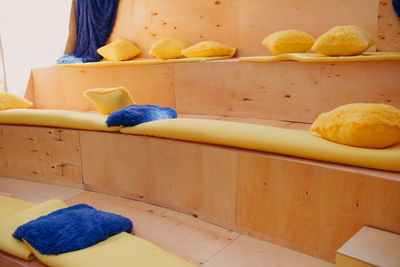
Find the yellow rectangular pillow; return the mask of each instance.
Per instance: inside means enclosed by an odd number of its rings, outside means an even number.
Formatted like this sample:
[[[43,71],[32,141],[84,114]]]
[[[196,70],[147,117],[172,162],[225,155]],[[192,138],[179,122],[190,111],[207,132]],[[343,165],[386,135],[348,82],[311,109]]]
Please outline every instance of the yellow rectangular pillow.
[[[59,209],[68,207],[65,203],[60,200],[56,199],[52,199],[41,203],[30,208],[25,209],[18,213],[9,216],[0,220],[0,250],[20,258],[27,260],[31,260],[34,258],[31,252],[27,246],[22,242],[13,237],[12,235],[18,227],[32,220],[34,220],[41,216],[44,216]]]
[[[140,54],[143,51],[129,41],[121,38],[117,38],[109,44],[102,47],[98,48],[97,52],[106,59],[112,61],[119,61],[128,60],[133,58]]]
[[[113,88],[97,88],[89,89],[83,92],[84,96],[88,98],[89,101],[93,103],[98,111],[105,115],[108,115],[127,106],[134,105],[135,103],[133,99],[128,90],[124,87],[115,87]]]
[[[29,101],[24,98],[18,96],[10,93],[0,93],[0,110],[13,109],[22,109],[29,108],[31,105],[32,107],[32,102]]]
[[[41,254],[36,250],[27,244],[37,258],[46,265],[61,267],[109,267],[113,266],[134,267],[194,267],[194,265],[184,260],[165,251],[145,240],[124,232],[113,236],[88,248],[58,255],[45,255]]]

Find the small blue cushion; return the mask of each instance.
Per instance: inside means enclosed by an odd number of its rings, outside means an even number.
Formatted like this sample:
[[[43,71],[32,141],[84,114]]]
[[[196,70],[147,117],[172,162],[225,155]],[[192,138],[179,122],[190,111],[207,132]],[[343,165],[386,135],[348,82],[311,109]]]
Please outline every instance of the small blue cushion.
[[[123,231],[130,232],[133,226],[129,219],[122,216],[97,210],[92,207],[85,204],[79,204],[67,208],[58,210],[48,215],[29,222],[17,228],[13,235],[16,238],[20,240],[24,239],[34,248],[44,255],[52,254],[57,255],[63,253],[83,249],[93,245]]]
[[[166,119],[177,118],[177,111],[171,108],[153,105],[131,105],[120,110],[116,111],[109,115],[106,122],[108,127],[117,126],[121,126],[128,127],[137,125],[143,123],[158,120]]]

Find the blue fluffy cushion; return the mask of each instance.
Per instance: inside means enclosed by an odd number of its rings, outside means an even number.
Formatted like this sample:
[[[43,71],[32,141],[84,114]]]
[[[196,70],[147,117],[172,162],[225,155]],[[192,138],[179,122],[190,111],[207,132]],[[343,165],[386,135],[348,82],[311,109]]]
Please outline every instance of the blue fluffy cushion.
[[[108,127],[117,126],[122,126],[127,127],[134,126],[139,124],[156,120],[169,119],[173,118],[177,118],[177,112],[173,109],[168,107],[164,107],[153,105],[131,105],[120,110],[116,111],[109,115],[106,122]]]
[[[123,231],[130,232],[133,226],[129,219],[122,216],[97,210],[92,207],[85,204],[80,204],[66,208],[58,210],[48,215],[29,222],[17,228],[13,235],[16,238],[20,240],[24,239],[34,248],[43,254],[59,254],[82,249],[93,245]]]

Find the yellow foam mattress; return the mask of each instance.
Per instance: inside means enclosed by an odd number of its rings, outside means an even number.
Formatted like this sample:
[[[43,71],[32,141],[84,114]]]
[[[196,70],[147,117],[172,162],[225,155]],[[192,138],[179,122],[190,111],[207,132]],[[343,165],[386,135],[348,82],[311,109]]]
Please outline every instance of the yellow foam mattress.
[[[23,259],[27,260],[31,260],[34,258],[31,251],[29,249],[24,243],[14,238],[12,235],[19,226],[37,218],[48,214],[59,209],[67,207],[65,203],[57,199],[52,199],[22,210],[18,213],[12,214],[0,220],[0,250]],[[22,204],[14,201],[14,206],[22,206]]]
[[[42,126],[59,127],[77,129],[86,130],[109,131],[118,131],[120,127],[107,127],[106,122],[107,116],[102,114],[78,112],[79,111],[57,110],[33,109],[11,109],[0,111],[0,124],[10,124],[33,125]]]
[[[30,202],[5,196],[1,195],[0,196],[0,220],[1,220],[10,216],[23,210],[34,206],[35,204]]]
[[[194,265],[161,249],[147,241],[124,232],[111,237],[104,241],[100,242],[95,245],[82,250],[75,251],[58,255],[43,255],[28,245],[38,259],[46,265],[58,267],[108,267],[113,266],[136,267],[194,267]]]
[[[97,62],[80,63],[70,64],[57,64],[52,67],[83,67],[81,66],[90,67],[115,66],[143,65],[159,64],[176,63],[199,62],[213,61],[227,59],[232,58],[234,54],[228,56],[214,57],[187,58],[169,59],[162,60],[158,59],[146,58],[138,58],[130,60],[122,61],[114,62],[116,61],[110,61],[104,60]]]
[[[174,139],[221,145],[274,153],[310,159],[378,169],[392,171],[400,171],[400,144],[386,149],[369,149],[353,147],[334,143],[312,135],[308,131],[279,128],[259,125],[213,120],[189,119],[171,119],[156,121],[145,123],[132,127],[120,128],[121,133],[160,137]]]
[[[287,61],[310,62],[345,62],[368,61],[381,61],[396,60],[400,60],[400,52],[368,52],[361,55],[353,56],[325,56],[320,54],[314,53],[292,53],[284,54],[273,56],[263,56],[243,57],[239,57],[239,61],[244,62],[266,62]]]

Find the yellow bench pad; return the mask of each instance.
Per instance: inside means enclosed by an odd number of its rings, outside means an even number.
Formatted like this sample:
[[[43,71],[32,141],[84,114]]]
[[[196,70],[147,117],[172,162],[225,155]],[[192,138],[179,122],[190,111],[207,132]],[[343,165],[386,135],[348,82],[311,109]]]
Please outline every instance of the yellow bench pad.
[[[0,250],[23,259],[28,260],[32,260],[33,258],[32,254],[28,247],[22,242],[14,238],[12,235],[18,227],[32,220],[34,220],[40,217],[48,214],[59,209],[67,207],[65,203],[60,200],[56,199],[51,199],[53,200],[46,201],[39,204],[23,210],[18,213],[9,216],[0,220]],[[16,204],[14,205],[18,206],[21,204]]]
[[[90,247],[80,250],[58,255],[43,255],[28,245],[38,259],[46,265],[58,267],[79,267],[83,266],[88,267],[108,267],[112,266],[137,267],[194,267],[194,265],[183,260],[161,249],[147,241],[124,232],[108,238],[108,239]]]
[[[0,195],[0,221],[5,218],[6,218],[23,210],[34,206],[36,204],[26,201],[22,200]]]
[[[400,52],[369,52],[361,55],[353,56],[325,56],[320,54],[314,53],[292,53],[284,54],[273,56],[262,56],[244,57],[240,57],[238,61],[245,62],[266,62],[287,61],[310,62],[344,62],[367,61],[377,61],[396,60],[400,60]]]
[[[156,121],[145,123],[132,127],[120,128],[121,133],[161,137],[189,141],[228,146],[287,155],[310,159],[351,165],[385,170],[392,171],[400,171],[400,144],[386,149],[369,149],[353,147],[334,143],[312,135],[307,131],[287,129],[266,126],[232,122],[212,120],[190,119],[171,119]]]
[[[0,111],[0,124],[12,124],[33,125],[42,126],[59,127],[77,129],[86,130],[109,131],[118,131],[120,127],[107,127],[106,122],[107,116],[101,114],[78,112],[79,111],[57,110],[31,109],[11,109]]]
[[[159,64],[176,63],[199,62],[213,61],[227,59],[232,58],[234,54],[228,56],[212,57],[187,58],[169,59],[162,60],[158,59],[137,58],[132,60],[113,62],[115,61],[109,61],[105,60],[97,62],[80,63],[70,64],[58,64],[53,66],[56,67],[96,67],[115,66],[119,66],[142,65],[150,65]]]

